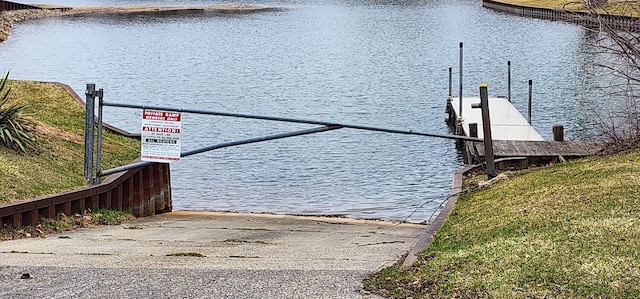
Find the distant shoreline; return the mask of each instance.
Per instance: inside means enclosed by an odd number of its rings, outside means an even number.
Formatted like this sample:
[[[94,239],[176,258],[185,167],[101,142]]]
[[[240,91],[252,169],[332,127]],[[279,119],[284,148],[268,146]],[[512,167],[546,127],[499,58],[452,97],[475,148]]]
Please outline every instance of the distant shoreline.
[[[228,14],[245,14],[280,10],[281,8],[270,7],[254,5],[216,5],[214,6],[197,6],[193,7],[181,6],[118,6],[96,7],[76,7],[67,9],[63,7],[54,9],[50,8],[44,9],[31,9],[7,11],[0,13],[0,42],[6,41],[10,34],[13,24],[20,21],[44,18],[49,17],[72,16],[105,15],[116,15],[139,14],[154,15],[197,14],[217,15]]]

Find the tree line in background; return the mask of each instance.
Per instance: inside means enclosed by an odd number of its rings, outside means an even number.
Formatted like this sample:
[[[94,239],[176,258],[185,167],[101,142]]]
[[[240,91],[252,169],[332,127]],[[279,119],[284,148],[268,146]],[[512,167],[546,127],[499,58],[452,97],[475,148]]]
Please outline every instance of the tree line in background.
[[[615,102],[609,111],[598,110],[596,115],[602,127],[602,133],[606,140],[623,148],[635,148],[640,146],[640,120],[639,107],[640,101],[639,97],[640,79],[640,17],[636,25],[625,25],[621,23],[611,22],[611,18],[606,18],[613,15],[634,16],[640,16],[640,6],[638,2],[630,1],[611,3],[606,0],[581,0],[582,5],[587,9],[590,26],[584,27],[596,37],[595,54],[601,58],[595,61],[595,70],[600,76],[605,75],[611,79],[606,87],[607,92]]]

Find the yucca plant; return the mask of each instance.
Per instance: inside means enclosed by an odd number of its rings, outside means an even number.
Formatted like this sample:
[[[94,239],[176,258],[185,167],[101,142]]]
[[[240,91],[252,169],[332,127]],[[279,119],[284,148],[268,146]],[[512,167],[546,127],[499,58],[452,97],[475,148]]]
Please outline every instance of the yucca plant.
[[[33,149],[36,143],[36,139],[29,121],[25,116],[23,111],[26,107],[25,105],[15,104],[8,104],[10,89],[7,85],[9,73],[7,73],[0,81],[0,143],[7,148],[24,152],[28,149]]]

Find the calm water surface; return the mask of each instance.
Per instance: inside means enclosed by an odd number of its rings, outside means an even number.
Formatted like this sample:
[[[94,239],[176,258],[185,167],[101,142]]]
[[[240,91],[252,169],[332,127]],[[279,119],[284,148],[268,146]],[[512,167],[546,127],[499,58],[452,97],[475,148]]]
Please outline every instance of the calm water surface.
[[[599,102],[597,85],[583,73],[592,60],[586,52],[592,43],[589,34],[575,25],[515,17],[483,9],[479,1],[337,1],[296,0],[259,2],[285,8],[279,11],[245,15],[156,17],[152,16],[82,17],[37,20],[16,24],[9,40],[0,45],[0,70],[10,70],[12,78],[63,82],[72,86],[82,96],[87,82],[104,89],[106,101],[155,104],[223,111],[317,119],[446,134],[450,132],[444,121],[449,67],[458,68],[458,42],[465,42],[465,95],[476,96],[479,83],[488,83],[490,95],[506,95],[506,61],[512,60],[512,93],[516,106],[525,112],[529,78],[534,81],[534,126],[548,139],[553,123],[564,123],[568,139],[588,138],[597,134],[590,116],[579,105]],[[423,222],[431,217],[449,192],[452,173],[462,164],[452,141],[344,129],[307,136],[224,149],[183,159],[172,166],[174,208],[298,214],[331,214]],[[192,115],[184,115],[182,147],[186,150],[222,142],[313,127],[304,125]],[[141,111],[106,108],[106,121],[130,131],[139,131]],[[70,5],[212,5],[206,1],[62,1],[51,2]]]

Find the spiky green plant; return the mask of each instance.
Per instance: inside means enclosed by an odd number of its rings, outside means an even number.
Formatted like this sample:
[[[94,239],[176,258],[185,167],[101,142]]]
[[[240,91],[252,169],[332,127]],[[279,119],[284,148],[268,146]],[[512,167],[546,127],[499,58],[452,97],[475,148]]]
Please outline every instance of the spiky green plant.
[[[8,148],[24,152],[28,149],[33,149],[36,143],[36,139],[29,121],[24,114],[25,105],[15,104],[8,104],[9,95],[11,88],[7,86],[9,72],[4,77],[0,79],[0,143]]]

